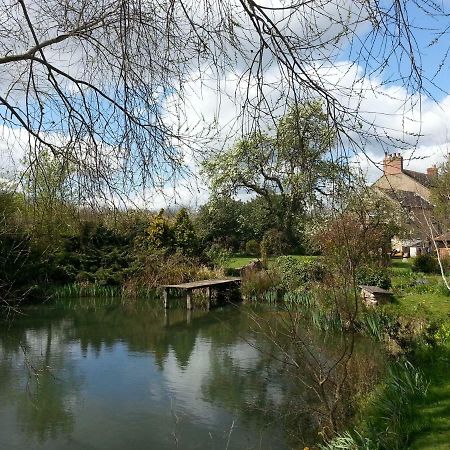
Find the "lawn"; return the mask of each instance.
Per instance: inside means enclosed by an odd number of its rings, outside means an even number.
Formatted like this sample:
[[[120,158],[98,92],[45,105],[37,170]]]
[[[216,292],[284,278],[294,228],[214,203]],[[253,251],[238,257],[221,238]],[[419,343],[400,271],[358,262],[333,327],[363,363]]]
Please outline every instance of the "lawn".
[[[392,278],[392,288],[395,294],[395,302],[385,308],[387,311],[399,314],[408,317],[420,317],[425,319],[440,320],[450,319],[450,294],[444,285],[440,275],[418,274],[411,271],[412,260],[393,260],[391,268]]]
[[[250,256],[234,256],[230,258],[229,258],[224,267],[230,269],[235,269],[240,268],[248,264],[252,261],[258,258]],[[313,256],[293,255],[289,255],[294,257],[297,259],[309,259],[314,258]],[[275,257],[270,257],[269,260],[269,265],[271,260],[272,261],[277,258]]]
[[[450,449],[450,345],[447,345],[443,350],[436,350],[430,349],[428,355],[424,355],[423,360],[420,366],[430,384],[428,389],[428,393],[425,404],[413,405],[415,411],[420,418],[422,423],[426,424],[425,429],[412,436],[411,441],[410,449],[415,450],[431,450]]]
[[[450,449],[450,343],[445,347],[440,349],[428,348],[419,357],[419,365],[429,383],[428,393],[425,403],[412,405],[421,423],[426,425],[423,429],[411,437],[411,444],[409,448],[413,450],[431,450]],[[391,269],[393,289],[396,301],[390,305],[386,306],[386,310],[407,317],[418,317],[429,320],[450,322],[450,297],[439,275],[414,274],[411,268],[413,260],[393,260]]]

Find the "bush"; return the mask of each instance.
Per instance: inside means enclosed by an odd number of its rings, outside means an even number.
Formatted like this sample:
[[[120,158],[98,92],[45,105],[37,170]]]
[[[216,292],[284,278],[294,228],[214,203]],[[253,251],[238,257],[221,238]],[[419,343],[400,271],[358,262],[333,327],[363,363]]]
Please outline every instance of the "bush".
[[[391,286],[391,280],[388,272],[386,268],[375,267],[371,266],[363,266],[358,268],[356,272],[356,280],[358,284],[362,285],[366,285],[375,286],[385,289],[389,289]]]
[[[276,229],[270,229],[265,233],[261,243],[261,253],[268,256],[278,256],[283,254],[287,251],[288,247],[284,236],[282,232]]]
[[[309,282],[319,281],[323,280],[325,273],[325,268],[318,258],[301,259],[291,256],[280,256],[273,262],[273,269],[279,276],[281,287],[290,290],[294,289]]]
[[[243,297],[250,300],[261,300],[266,293],[270,291],[276,291],[279,284],[279,280],[277,274],[271,271],[262,270],[260,271],[251,271],[245,272],[242,279],[241,290]]]
[[[228,259],[231,257],[231,251],[221,246],[220,244],[215,243],[205,252],[206,255],[216,267],[223,267]]]
[[[246,254],[251,256],[255,256],[255,257],[260,255],[260,245],[256,240],[252,239],[247,242],[245,246],[245,252]]]
[[[167,255],[162,251],[156,252],[141,257],[135,264],[134,270],[134,274],[124,283],[126,295],[132,296],[137,295],[138,292],[153,289],[165,284],[176,284],[220,276],[218,271],[214,272],[202,265],[198,257],[189,257],[180,252]]]
[[[412,269],[414,272],[433,273],[439,273],[440,269],[437,259],[430,254],[421,254],[416,257],[413,262]]]

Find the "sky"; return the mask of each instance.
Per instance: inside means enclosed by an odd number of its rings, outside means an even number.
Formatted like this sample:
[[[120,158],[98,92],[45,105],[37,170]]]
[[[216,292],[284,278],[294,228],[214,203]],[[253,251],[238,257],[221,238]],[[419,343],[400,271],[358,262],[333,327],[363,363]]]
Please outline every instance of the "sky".
[[[385,42],[379,39],[368,40],[368,23],[357,21],[361,14],[360,2],[347,0],[334,1],[316,0],[307,18],[319,31],[317,41],[321,42],[331,38],[332,44],[319,51],[311,48],[304,50],[306,58],[316,58],[317,66],[308,68],[313,76],[331,91],[342,104],[357,109],[368,131],[377,135],[378,139],[361,139],[350,129],[350,135],[359,143],[359,148],[347,144],[351,161],[362,169],[369,184],[381,175],[381,164],[385,151],[397,152],[398,148],[390,145],[390,138],[398,139],[405,142],[401,152],[407,169],[422,171],[434,164],[441,164],[450,150],[450,65],[446,58],[449,40],[447,34],[437,40],[436,30],[445,28],[450,22],[446,17],[425,14],[409,2],[409,22],[414,34],[421,72],[425,81],[420,95],[402,79],[409,67],[405,59],[396,59],[394,55],[387,61],[382,70],[372,70],[383,51]],[[218,73],[205,63],[187,73],[183,99],[175,91],[161,100],[167,124],[187,134],[209,130],[211,137],[207,151],[219,151],[232,145],[245,127],[237,118],[247,97],[247,88],[251,98],[256,95],[253,77],[247,82],[240,77],[245,74],[246,62],[244,58],[236,58],[236,65]],[[185,179],[166,184],[156,191],[148,188],[132,199],[136,205],[154,208],[182,205],[194,207],[207,201],[208,193],[205,180],[197,177],[202,155],[175,141],[182,151],[185,163],[190,173]],[[0,123],[0,169],[3,174],[17,170],[29,144],[27,133],[17,127],[12,128],[5,123]],[[268,61],[264,74],[267,98],[275,105],[279,96],[282,76],[279,67]],[[293,35],[309,37],[304,17],[283,17],[283,12],[276,11],[272,13]],[[330,20],[338,17],[349,22],[354,38],[351,46],[345,39],[333,39],[341,30],[330,25]],[[69,46],[65,54],[52,49],[55,63],[66,65],[76,51]],[[247,30],[246,53],[252,52],[258,43]],[[283,0],[266,0],[259,2],[267,6],[279,6]],[[439,4],[450,9],[449,0],[443,0]],[[373,59],[367,56],[369,48]],[[207,13],[199,9],[198,15]],[[270,92],[270,86],[278,87]],[[392,2],[382,1],[386,5]]]

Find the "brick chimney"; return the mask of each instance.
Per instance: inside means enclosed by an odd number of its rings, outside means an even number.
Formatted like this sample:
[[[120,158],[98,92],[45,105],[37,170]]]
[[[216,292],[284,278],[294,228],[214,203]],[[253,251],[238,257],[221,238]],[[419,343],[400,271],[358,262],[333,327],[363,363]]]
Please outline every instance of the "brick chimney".
[[[427,174],[430,178],[436,176],[438,173],[438,169],[435,164],[431,167],[427,168]]]
[[[402,173],[403,169],[403,157],[398,153],[391,154],[385,153],[385,156],[383,162],[384,175],[394,175]]]

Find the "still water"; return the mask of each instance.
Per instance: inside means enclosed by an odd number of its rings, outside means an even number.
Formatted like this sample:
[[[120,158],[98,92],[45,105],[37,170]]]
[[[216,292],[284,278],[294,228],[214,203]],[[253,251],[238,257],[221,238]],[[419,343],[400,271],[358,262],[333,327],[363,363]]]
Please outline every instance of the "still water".
[[[268,341],[255,330],[255,324],[245,308],[228,307],[211,311],[164,310],[144,302],[124,304],[113,300],[84,299],[26,308],[23,316],[0,328],[0,449],[210,449],[282,449],[291,448],[282,413],[291,382],[283,377],[283,372],[269,356]],[[269,320],[278,313],[267,311],[259,313]]]

